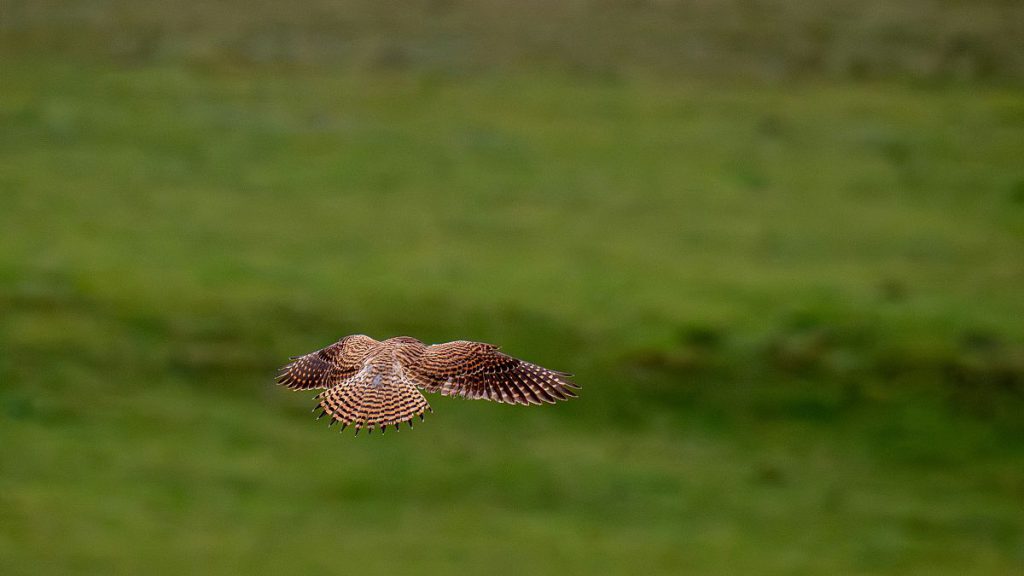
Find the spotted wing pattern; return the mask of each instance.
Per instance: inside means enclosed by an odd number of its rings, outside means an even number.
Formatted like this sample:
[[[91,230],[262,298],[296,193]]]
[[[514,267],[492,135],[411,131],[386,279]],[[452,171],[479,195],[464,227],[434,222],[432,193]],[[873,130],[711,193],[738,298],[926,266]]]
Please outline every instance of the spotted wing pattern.
[[[329,415],[332,419],[330,424],[341,422],[341,429],[353,424],[357,435],[364,426],[371,432],[376,428],[380,428],[383,433],[389,425],[398,430],[401,423],[408,422],[411,428],[413,418],[419,416],[422,421],[424,412],[430,410],[429,404],[420,392],[413,386],[391,373],[376,373],[371,370],[364,370],[355,377],[323,392],[317,397],[320,401],[317,408],[322,411],[320,416]]]
[[[355,374],[361,367],[376,341],[365,336],[356,335],[347,337],[321,350],[302,356],[293,358],[292,362],[282,368],[276,379],[277,383],[291,389],[298,390],[329,388],[338,384]]]
[[[572,389],[580,387],[569,380],[570,374],[548,369],[501,353],[496,345],[466,341],[456,341],[406,351],[403,360],[405,374],[412,382],[428,391],[474,399],[486,399],[509,404],[532,404],[551,403],[577,396]]]

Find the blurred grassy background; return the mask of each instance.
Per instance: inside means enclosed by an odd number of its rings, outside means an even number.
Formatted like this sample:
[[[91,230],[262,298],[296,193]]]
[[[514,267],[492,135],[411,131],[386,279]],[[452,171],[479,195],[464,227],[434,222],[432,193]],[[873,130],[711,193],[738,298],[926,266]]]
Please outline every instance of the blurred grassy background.
[[[630,574],[1018,574],[1024,567],[1024,50],[1024,8],[1017,2],[606,1],[561,3],[435,0],[404,2],[155,2],[6,0],[0,13],[0,567],[7,574],[349,573]],[[510,353],[578,374],[581,400],[537,410],[429,397],[437,413],[412,433],[352,439],[313,423],[310,398],[272,386],[277,365],[356,331],[381,338],[404,333],[431,342],[465,338],[499,343]]]

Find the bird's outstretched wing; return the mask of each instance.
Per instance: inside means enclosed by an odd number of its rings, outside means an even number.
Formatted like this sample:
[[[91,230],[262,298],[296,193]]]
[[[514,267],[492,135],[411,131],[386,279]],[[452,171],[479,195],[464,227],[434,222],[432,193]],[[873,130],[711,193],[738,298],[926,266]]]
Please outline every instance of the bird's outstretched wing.
[[[276,379],[277,383],[295,390],[330,388],[359,372],[367,355],[378,342],[366,336],[356,335],[347,337],[321,350],[295,358],[292,362],[282,368]]]
[[[411,352],[403,361],[404,376],[417,386],[431,392],[440,392],[444,395],[460,396],[473,399],[486,399],[509,404],[532,404],[551,403],[577,396],[571,389],[580,387],[569,380],[570,374],[548,369],[501,353],[496,345],[466,341],[456,341],[424,347]]]

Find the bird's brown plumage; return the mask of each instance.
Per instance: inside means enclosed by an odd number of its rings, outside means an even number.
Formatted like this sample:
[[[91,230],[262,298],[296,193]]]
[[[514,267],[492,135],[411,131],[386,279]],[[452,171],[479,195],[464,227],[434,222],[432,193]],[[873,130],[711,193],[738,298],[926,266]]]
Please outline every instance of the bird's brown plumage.
[[[478,342],[458,341],[428,346],[412,337],[398,337],[381,342],[364,335],[352,335],[321,350],[296,358],[282,369],[277,378],[278,384],[297,390],[326,389],[317,396],[320,417],[330,416],[332,425],[340,421],[342,428],[353,424],[357,433],[362,428],[386,430],[388,426],[397,427],[431,410],[429,405],[418,389],[454,396],[523,405],[555,402],[577,396],[572,389],[580,387],[569,380],[570,374],[547,369],[501,353],[497,346]]]

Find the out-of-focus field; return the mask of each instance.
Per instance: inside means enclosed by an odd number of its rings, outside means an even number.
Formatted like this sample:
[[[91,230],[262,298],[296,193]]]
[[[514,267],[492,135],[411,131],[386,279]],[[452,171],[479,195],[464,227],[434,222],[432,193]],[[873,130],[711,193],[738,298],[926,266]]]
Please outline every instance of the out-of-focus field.
[[[213,573],[762,574],[1018,574],[1024,566],[1024,101],[1021,86],[1020,8],[1010,3],[838,3],[830,10],[806,3],[589,3],[537,11],[494,2],[471,7],[444,1],[395,4],[240,5],[8,2],[0,32],[0,573],[13,574]],[[535,410],[430,396],[435,413],[413,431],[353,438],[313,422],[310,396],[273,387],[276,366],[352,332],[496,342],[508,353],[578,374],[580,400]],[[820,45],[793,51],[807,30],[831,30]]]

